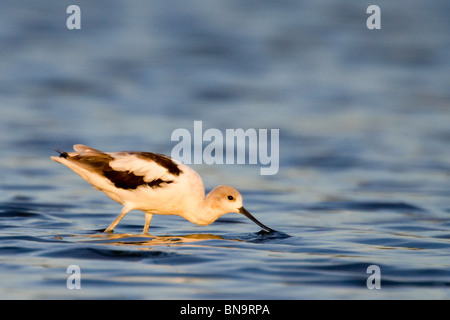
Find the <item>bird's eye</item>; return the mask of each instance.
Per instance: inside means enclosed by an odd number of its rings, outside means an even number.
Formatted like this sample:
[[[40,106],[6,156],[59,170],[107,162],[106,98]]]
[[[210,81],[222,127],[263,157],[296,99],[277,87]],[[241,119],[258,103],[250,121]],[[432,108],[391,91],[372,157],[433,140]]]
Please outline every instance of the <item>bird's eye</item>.
[[[234,200],[233,196],[229,195],[228,198],[228,200]]]

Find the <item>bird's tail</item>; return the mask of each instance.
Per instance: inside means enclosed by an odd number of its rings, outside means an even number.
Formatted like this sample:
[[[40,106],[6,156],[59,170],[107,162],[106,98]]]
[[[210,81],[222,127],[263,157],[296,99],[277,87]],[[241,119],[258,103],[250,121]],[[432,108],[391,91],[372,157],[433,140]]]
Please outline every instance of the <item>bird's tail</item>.
[[[69,157],[69,154],[66,152],[59,149],[55,149],[55,151],[59,153],[59,157],[65,158]]]

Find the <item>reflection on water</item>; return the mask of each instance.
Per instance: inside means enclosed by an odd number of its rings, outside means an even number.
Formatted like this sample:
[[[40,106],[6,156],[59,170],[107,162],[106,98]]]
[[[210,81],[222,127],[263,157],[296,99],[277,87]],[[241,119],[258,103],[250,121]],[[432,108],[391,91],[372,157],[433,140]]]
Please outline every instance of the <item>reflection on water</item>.
[[[177,236],[161,236],[143,235],[129,234],[103,233],[101,234],[79,236],[74,236],[82,239],[87,238],[86,242],[90,242],[114,245],[134,246],[141,247],[137,249],[147,249],[144,247],[151,247],[161,245],[174,245],[190,243],[208,240],[220,239],[223,240],[224,238],[220,236],[211,234],[192,234]],[[233,241],[241,241],[238,239],[226,239]]]
[[[114,245],[134,246],[143,247],[137,249],[142,249],[145,247],[150,247],[162,245],[172,246],[175,245],[184,245],[199,242],[204,242],[207,240],[225,240],[221,243],[223,244],[227,241],[243,241],[251,243],[257,243],[272,242],[289,238],[291,237],[284,233],[276,231],[271,233],[261,230],[260,232],[243,234],[235,237],[226,236],[224,237],[219,235],[204,233],[167,236],[157,236],[140,234],[122,233],[106,233],[82,235],[70,235],[79,242]],[[63,237],[57,236],[56,238],[63,240]],[[211,245],[215,246],[215,242],[211,242]]]

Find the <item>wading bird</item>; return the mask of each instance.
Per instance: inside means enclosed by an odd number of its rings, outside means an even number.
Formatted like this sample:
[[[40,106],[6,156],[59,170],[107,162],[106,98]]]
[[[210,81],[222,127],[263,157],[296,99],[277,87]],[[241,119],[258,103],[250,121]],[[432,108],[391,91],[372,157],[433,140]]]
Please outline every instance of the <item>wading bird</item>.
[[[52,156],[51,159],[67,166],[88,182],[96,189],[102,191],[112,199],[123,205],[121,213],[104,231],[111,232],[130,210],[140,210],[145,212],[145,221],[143,232],[147,234],[150,223],[154,214],[169,215],[178,215],[193,223],[200,225],[209,225],[224,214],[233,212],[243,214],[268,232],[273,232],[274,230],[262,224],[243,207],[243,200],[241,194],[233,188],[228,186],[219,186],[215,188],[205,197],[205,191],[201,177],[191,168],[174,160],[168,156],[149,152],[103,152],[77,143],[74,147],[74,152],[66,152],[56,149],[60,156]]]

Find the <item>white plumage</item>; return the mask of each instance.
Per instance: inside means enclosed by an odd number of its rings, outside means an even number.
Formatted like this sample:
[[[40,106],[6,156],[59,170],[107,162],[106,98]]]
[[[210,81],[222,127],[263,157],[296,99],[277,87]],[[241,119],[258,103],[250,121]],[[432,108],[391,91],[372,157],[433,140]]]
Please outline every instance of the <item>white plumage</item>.
[[[275,231],[257,221],[244,207],[241,194],[233,188],[228,186],[219,186],[214,189],[205,197],[205,191],[201,177],[192,169],[164,155],[147,152],[104,152],[79,144],[74,146],[74,152],[69,153],[58,150],[60,157],[51,157],[52,160],[62,163],[78,174],[98,190],[105,192],[109,197],[123,205],[121,213],[110,225],[105,231],[110,233],[126,214],[132,210],[141,210],[145,212],[145,223],[143,232],[147,233],[153,214],[172,215],[179,215],[191,222],[200,225],[209,225],[222,215],[231,212],[242,213],[263,228],[270,232]]]

